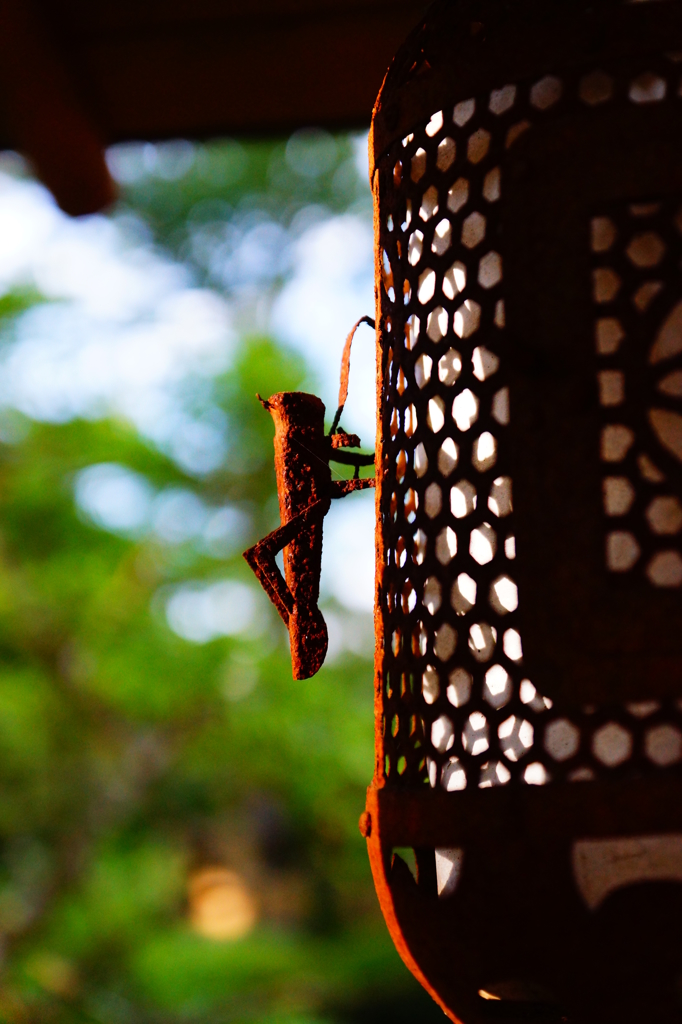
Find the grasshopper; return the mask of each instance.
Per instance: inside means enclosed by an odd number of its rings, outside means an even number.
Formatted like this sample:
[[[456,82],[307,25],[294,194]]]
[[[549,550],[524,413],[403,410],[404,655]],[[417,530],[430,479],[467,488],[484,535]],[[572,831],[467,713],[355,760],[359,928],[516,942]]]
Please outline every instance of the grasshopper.
[[[329,434],[324,433],[325,406],[317,396],[299,392],[280,392],[265,400],[257,396],[262,405],[272,416],[275,426],[274,451],[281,526],[244,553],[245,558],[278,611],[289,631],[293,679],[307,679],[318,672],[324,661],[328,644],[327,626],[318,607],[321,566],[323,520],[330,508],[331,500],[375,485],[375,477],[359,478],[360,467],[374,465],[375,457],[345,450],[360,447],[360,437],[345,432],[340,426],[340,418],[347,398],[351,344],[357,328],[363,323],[375,326],[371,318],[363,317],[356,323],[346,339],[342,360],[338,408]],[[355,472],[352,480],[332,480],[330,462],[354,466]],[[283,549],[284,577],[274,558]]]

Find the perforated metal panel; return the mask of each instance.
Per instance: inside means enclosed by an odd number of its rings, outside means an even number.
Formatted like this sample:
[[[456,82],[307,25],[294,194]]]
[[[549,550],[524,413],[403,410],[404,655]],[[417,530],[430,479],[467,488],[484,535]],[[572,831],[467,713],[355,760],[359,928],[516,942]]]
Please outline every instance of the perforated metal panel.
[[[537,785],[560,779],[584,781],[627,764],[639,774],[682,760],[678,702],[641,701],[607,707],[572,708],[570,719],[536,688],[525,667],[519,613],[513,479],[508,428],[511,417],[508,362],[519,359],[505,329],[503,169],[506,154],[524,134],[570,107],[668,102],[680,105],[677,62],[669,61],[666,77],[645,70],[620,81],[597,68],[567,81],[556,76],[501,87],[437,113],[395,145],[379,164],[383,326],[386,358],[383,518],[386,567],[382,597],[387,649],[384,662],[385,772],[390,779],[424,780],[450,791],[518,782]],[[615,574],[639,573],[649,586],[677,590],[682,585],[680,475],[682,449],[681,378],[677,369],[682,343],[681,198],[661,202],[621,203],[610,219],[604,212],[591,218],[595,375],[603,427],[593,437],[602,466],[604,537],[599,569]],[[671,746],[664,756],[658,746],[662,728]]]
[[[375,113],[375,184],[380,365],[380,452],[377,704],[377,773],[368,804],[371,857],[382,905],[401,955],[453,1018],[483,1019],[493,1011],[552,1020],[628,1020],[656,1005],[657,1020],[679,1020],[668,962],[637,971],[620,940],[647,920],[628,886],[682,881],[682,820],[678,811],[682,765],[682,130],[682,51],[652,43],[680,4],[641,4],[642,14],[615,2],[573,9],[564,23],[541,17],[539,5],[524,4],[505,50],[511,10],[483,4],[439,4],[396,61]],[[674,945],[682,978],[682,948],[672,943],[654,891],[646,889],[658,931],[653,943]],[[396,855],[405,846],[416,852],[416,886]],[[648,854],[618,846],[627,836],[641,836]],[[613,865],[619,856],[636,866],[618,878]],[[606,926],[601,905],[619,908]],[[682,904],[677,883],[667,906]],[[506,74],[495,77],[495,53]]]

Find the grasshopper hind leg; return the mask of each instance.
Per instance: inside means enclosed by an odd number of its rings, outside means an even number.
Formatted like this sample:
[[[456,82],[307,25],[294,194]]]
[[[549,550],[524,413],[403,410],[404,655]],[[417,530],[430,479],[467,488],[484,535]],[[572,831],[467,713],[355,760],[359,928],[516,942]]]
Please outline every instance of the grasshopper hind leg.
[[[289,631],[291,646],[292,670],[294,679],[299,680],[310,678],[318,672],[324,662],[328,646],[328,633],[326,623],[317,605],[305,608],[295,605],[289,619]]]

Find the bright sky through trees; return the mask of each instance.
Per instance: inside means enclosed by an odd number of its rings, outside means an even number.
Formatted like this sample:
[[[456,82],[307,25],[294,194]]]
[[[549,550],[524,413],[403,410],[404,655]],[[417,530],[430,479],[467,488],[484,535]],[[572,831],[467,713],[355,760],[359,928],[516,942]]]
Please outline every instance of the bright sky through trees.
[[[354,320],[373,311],[371,220],[364,139],[308,130],[283,141],[121,146],[109,154],[122,199],[108,215],[69,222],[13,156],[0,158],[0,1021],[16,1024],[420,1024],[443,1017],[401,964],[379,912],[357,823],[373,768],[372,596],[374,495],[360,494],[336,503],[325,524],[324,611],[331,632],[328,662],[313,680],[292,682],[286,632],[240,554],[278,523],[270,420],[254,396],[281,390],[316,390],[334,416],[342,342]],[[368,451],[374,440],[374,338],[366,327],[355,344],[346,429],[359,431]]]
[[[194,258],[189,265],[158,246],[137,210],[73,221],[58,211],[48,193],[35,183],[0,171],[0,282],[6,287],[32,287],[49,302],[36,305],[15,324],[15,339],[1,366],[0,399],[33,417],[51,422],[118,411],[192,473],[213,471],[226,456],[224,417],[214,408],[193,416],[177,396],[187,377],[208,378],[230,365],[238,331],[267,331],[305,356],[328,410],[335,408],[341,348],[348,328],[363,314],[374,310],[371,222],[361,187],[366,170],[366,138],[353,138],[350,154],[337,170],[338,145],[332,137],[320,134],[290,142],[283,152],[297,168],[320,145],[325,154],[303,180],[306,184],[330,167],[349,176],[353,169],[359,194],[351,208],[336,213],[319,203],[300,204],[285,226],[260,208],[238,211],[216,210],[229,219],[217,241],[216,220],[188,229]],[[359,496],[333,509],[327,523],[324,587],[350,609],[370,611],[373,603],[373,511],[371,494]],[[119,147],[109,159],[123,186],[154,182],[155,174],[169,187],[203,158],[189,145]],[[355,342],[350,394],[344,419],[347,429],[357,430],[371,449],[374,432],[374,337],[365,329]],[[109,484],[108,504],[116,518],[116,505],[133,500],[131,488]],[[197,281],[196,264],[205,269],[204,280]]]

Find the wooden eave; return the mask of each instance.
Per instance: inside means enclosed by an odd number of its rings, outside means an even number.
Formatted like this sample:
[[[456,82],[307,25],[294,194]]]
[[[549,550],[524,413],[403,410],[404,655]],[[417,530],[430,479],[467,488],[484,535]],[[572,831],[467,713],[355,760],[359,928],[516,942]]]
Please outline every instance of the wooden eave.
[[[368,125],[372,107],[392,56],[427,8],[426,0],[249,0],[248,4],[225,0],[35,0],[0,0],[0,146],[25,151],[66,210],[77,213],[100,207],[111,198],[101,151],[106,144],[137,139],[194,138],[284,132],[303,125],[348,127]]]

